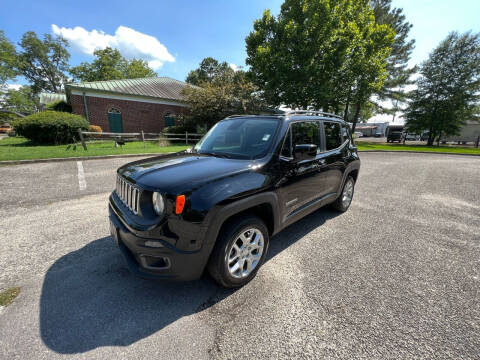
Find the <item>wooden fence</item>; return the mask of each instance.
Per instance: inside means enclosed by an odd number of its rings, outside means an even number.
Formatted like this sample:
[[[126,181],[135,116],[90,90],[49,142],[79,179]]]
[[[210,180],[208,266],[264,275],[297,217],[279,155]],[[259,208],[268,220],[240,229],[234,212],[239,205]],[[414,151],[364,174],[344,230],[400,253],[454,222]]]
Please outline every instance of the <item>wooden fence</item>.
[[[196,143],[205,134],[191,133],[187,132],[183,133],[146,133],[142,131],[138,133],[122,133],[100,132],[95,132],[81,131],[80,128],[78,132],[80,140],[84,149],[87,150],[87,142],[91,141],[106,140],[111,140],[115,141],[115,146],[122,145],[126,142],[138,140],[143,142],[145,144],[146,141],[166,141],[185,142],[185,144]]]

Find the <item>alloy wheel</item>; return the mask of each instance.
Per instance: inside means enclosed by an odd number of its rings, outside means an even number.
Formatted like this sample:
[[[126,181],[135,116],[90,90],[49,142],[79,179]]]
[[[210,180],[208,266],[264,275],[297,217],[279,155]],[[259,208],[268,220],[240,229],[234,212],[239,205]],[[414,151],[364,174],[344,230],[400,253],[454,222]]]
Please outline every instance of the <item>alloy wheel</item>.
[[[235,278],[245,278],[257,267],[261,258],[264,248],[264,239],[261,231],[256,228],[249,228],[249,229],[242,231],[229,248],[226,257],[226,265],[231,276]]]
[[[344,208],[348,208],[351,203],[353,196],[354,184],[352,179],[349,179],[345,184],[344,189],[342,195],[342,204]]]

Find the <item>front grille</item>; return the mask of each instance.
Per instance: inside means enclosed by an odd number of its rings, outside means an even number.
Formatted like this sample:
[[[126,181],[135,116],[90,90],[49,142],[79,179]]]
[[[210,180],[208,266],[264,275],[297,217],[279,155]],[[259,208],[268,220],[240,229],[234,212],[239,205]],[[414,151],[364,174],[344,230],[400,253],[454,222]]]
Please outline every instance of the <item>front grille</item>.
[[[119,176],[117,176],[116,187],[116,192],[118,196],[122,201],[134,214],[138,214],[139,204],[139,199],[140,193],[139,189],[129,183]]]

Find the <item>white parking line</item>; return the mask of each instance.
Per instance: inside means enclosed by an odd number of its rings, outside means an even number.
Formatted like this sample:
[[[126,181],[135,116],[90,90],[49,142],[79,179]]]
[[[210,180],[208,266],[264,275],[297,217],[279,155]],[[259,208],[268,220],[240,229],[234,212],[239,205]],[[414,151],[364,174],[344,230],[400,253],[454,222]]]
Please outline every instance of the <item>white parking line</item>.
[[[78,177],[79,188],[81,192],[82,191],[85,190],[87,186],[85,177],[83,165],[81,161],[77,161]]]

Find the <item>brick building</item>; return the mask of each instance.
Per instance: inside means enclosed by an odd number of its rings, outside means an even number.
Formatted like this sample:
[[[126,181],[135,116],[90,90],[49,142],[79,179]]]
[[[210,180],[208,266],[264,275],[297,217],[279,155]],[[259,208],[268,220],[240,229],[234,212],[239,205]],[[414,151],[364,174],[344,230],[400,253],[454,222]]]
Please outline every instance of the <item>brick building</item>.
[[[67,101],[71,104],[73,113],[79,114],[85,117],[91,125],[98,125],[106,132],[138,132],[142,130],[146,132],[160,132],[164,127],[174,125],[173,115],[185,112],[189,109],[182,95],[182,90],[188,84],[166,77],[132,79],[89,82],[74,84],[66,84]]]

